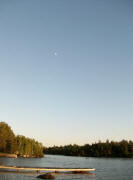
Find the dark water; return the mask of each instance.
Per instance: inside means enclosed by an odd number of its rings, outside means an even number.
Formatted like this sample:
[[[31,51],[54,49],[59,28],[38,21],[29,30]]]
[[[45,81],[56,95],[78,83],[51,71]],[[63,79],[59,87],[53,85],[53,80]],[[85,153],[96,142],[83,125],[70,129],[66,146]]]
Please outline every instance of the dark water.
[[[63,180],[83,179],[86,180],[133,180],[133,159],[115,158],[92,158],[76,157],[60,156],[46,155],[45,158],[36,159],[36,158],[29,159],[21,158],[16,159],[4,158],[0,158],[0,164],[18,166],[42,167],[71,167],[76,168],[74,167],[87,168],[95,168],[96,170],[94,174],[88,175],[77,175],[73,174],[63,175],[56,175],[56,179]],[[0,172],[0,180],[35,180],[37,175],[36,173],[11,173]]]

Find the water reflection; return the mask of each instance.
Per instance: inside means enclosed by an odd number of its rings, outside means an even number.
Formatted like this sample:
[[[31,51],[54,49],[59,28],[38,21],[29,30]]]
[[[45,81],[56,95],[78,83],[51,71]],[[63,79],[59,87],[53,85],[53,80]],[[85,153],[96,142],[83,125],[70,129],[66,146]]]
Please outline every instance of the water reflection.
[[[4,158],[0,158],[0,164],[8,165],[13,166],[19,166],[40,167],[66,167],[73,168],[77,167],[84,168],[95,168],[96,170],[95,175],[79,175],[75,174],[63,175],[56,175],[56,179],[73,180],[71,179],[98,180],[131,180],[133,176],[133,159],[113,158],[90,158],[78,157],[58,156],[46,155],[45,158],[38,159],[36,158],[27,159],[23,158],[14,159]],[[35,180],[37,175],[38,174],[32,173],[28,174],[18,173],[7,173],[1,172],[0,175],[0,180]]]
[[[35,174],[30,173],[32,174],[27,173],[29,174],[21,173],[10,173],[12,172],[8,173],[10,172],[4,173],[6,172],[0,172],[0,180],[37,180],[37,178],[36,178],[38,174],[33,173]],[[63,174],[59,175],[59,174],[55,176],[55,180],[63,180],[61,179],[66,180],[80,179],[89,180],[95,180],[95,176],[93,175],[76,175],[72,174],[74,175],[70,174],[66,175],[67,174]]]

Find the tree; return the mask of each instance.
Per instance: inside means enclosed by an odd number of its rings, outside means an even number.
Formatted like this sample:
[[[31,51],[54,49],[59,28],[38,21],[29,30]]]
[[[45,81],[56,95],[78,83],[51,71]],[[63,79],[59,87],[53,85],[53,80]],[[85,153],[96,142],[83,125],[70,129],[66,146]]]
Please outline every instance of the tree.
[[[14,153],[16,149],[14,148],[16,147],[15,145],[16,141],[15,143],[15,137],[14,133],[11,128],[8,124],[4,122],[0,122],[0,152],[10,153]]]
[[[38,142],[33,139],[27,138],[28,137],[17,135],[19,136],[15,136],[11,128],[8,124],[4,122],[0,122],[0,152],[7,153],[14,153],[20,156],[29,157],[43,157],[43,146],[42,144]]]
[[[61,147],[55,146],[47,148],[45,146],[44,151],[44,152],[48,154],[58,154],[62,155],[77,156],[95,157],[133,157],[133,142],[131,141],[129,141],[123,140],[119,142],[117,142],[111,141],[110,143],[108,139],[106,142],[102,142],[100,141],[97,143],[91,144],[93,145],[86,144],[83,146],[73,145],[59,146]]]

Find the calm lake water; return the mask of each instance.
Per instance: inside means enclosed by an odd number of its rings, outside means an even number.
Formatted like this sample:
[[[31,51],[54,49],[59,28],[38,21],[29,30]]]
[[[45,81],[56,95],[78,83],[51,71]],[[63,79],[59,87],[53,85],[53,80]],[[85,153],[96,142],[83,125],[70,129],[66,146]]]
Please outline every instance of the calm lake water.
[[[50,155],[46,155],[45,158],[39,158],[41,159],[33,158],[29,159],[21,158],[14,159],[8,158],[0,158],[0,165],[22,166],[39,167],[70,167],[91,168],[95,168],[96,170],[94,174],[88,175],[77,175],[73,174],[63,175],[56,175],[55,179],[64,180],[82,179],[85,180],[133,180],[133,159],[115,158],[92,158],[78,157],[60,156]],[[10,173],[0,172],[0,180],[35,180],[37,175],[36,173],[24,173]]]

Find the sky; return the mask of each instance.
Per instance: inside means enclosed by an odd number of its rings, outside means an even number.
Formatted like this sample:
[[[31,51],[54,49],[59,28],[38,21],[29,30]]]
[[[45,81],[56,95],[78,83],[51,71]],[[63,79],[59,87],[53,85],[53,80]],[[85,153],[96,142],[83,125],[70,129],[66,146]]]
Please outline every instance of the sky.
[[[47,0],[0,0],[0,121],[5,121],[11,126],[15,134],[22,134],[42,142],[46,146],[73,144],[83,144],[96,142],[100,140],[102,141],[111,140],[118,141],[124,139],[133,140],[133,38],[133,0]]]

